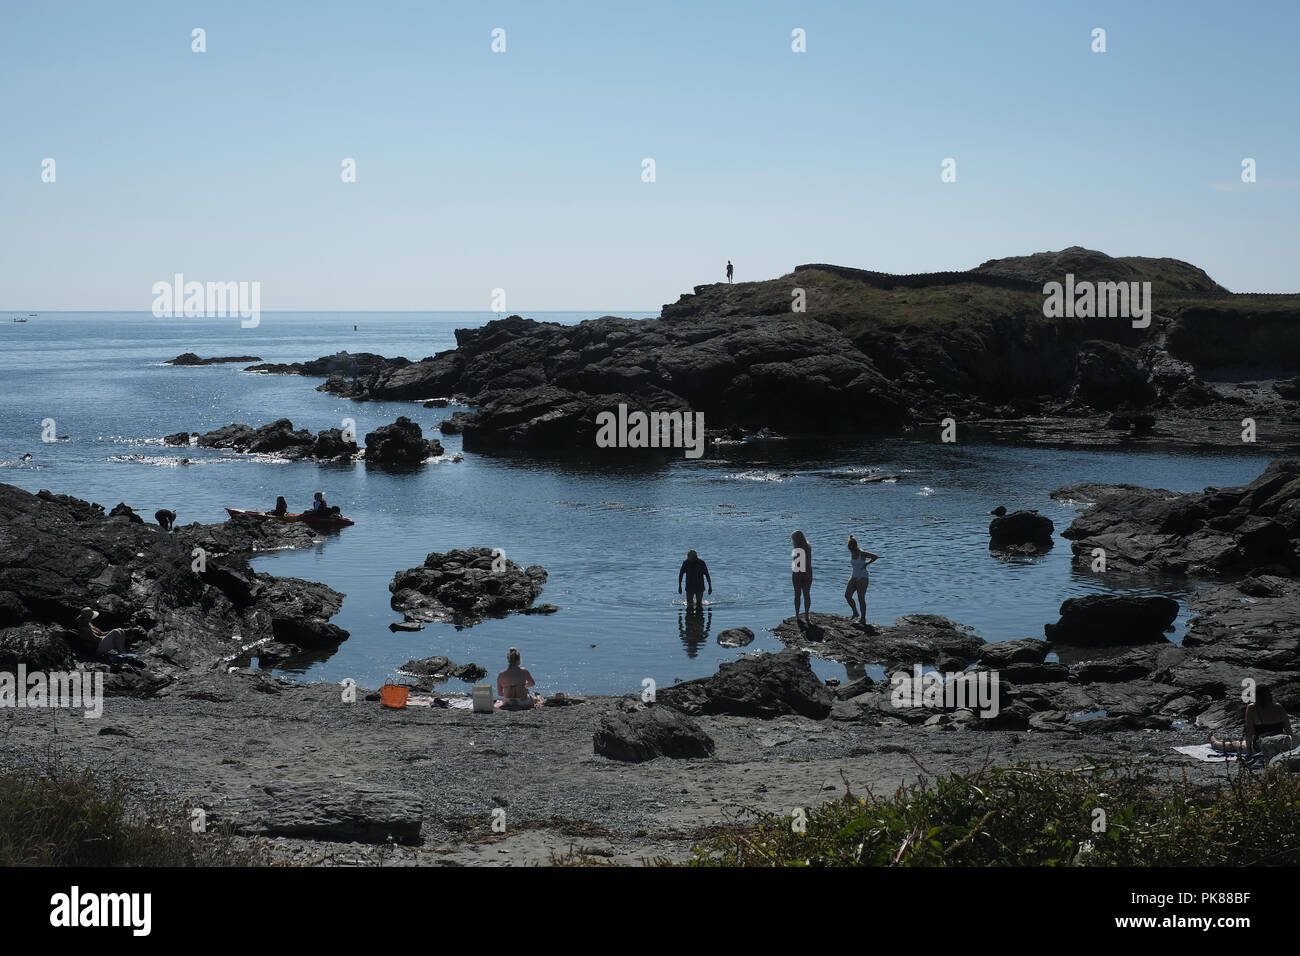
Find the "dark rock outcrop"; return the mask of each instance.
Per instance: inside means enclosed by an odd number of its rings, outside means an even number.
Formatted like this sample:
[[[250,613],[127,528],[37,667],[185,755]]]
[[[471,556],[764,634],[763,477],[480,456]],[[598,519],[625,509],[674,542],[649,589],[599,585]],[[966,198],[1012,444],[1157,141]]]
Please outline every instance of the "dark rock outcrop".
[[[401,415],[395,423],[382,426],[365,436],[365,459],[367,463],[398,465],[418,465],[431,457],[440,456],[444,452],[441,443],[435,439],[425,439],[420,425]]]
[[[129,506],[122,501],[108,513],[109,518],[124,517],[131,522],[139,524],[143,524],[143,518],[139,515]]]
[[[77,661],[90,670],[105,670],[105,688],[111,693],[151,693],[190,670],[221,667],[246,644],[275,642],[319,649],[337,645],[348,634],[328,621],[340,609],[343,595],[321,584],[252,571],[246,557],[260,547],[280,547],[314,541],[310,530],[293,524],[268,529],[264,523],[244,522],[178,527],[170,534],[155,526],[122,518],[108,518],[99,505],[43,491],[35,495],[0,483],[0,657],[48,668]],[[123,669],[95,659],[95,649],[81,645],[76,636],[76,619],[83,606],[100,612],[95,624],[102,629],[122,628],[127,631],[130,649],[145,666]]]
[[[1179,610],[1178,601],[1164,597],[1143,597],[1127,595],[1090,595],[1085,597],[1068,599],[1061,604],[1059,622],[1043,626],[1048,641],[1089,646],[1123,645],[1167,641],[1163,633],[1173,625]]]
[[[389,359],[377,354],[365,352],[353,354],[343,351],[330,356],[322,357],[312,361],[283,364],[268,363],[251,366],[244,371],[274,374],[292,374],[322,377],[333,375],[352,377],[368,377],[382,369],[399,368],[409,364],[409,360],[402,358]]]
[[[807,408],[816,407],[819,432],[880,431],[911,420],[901,393],[835,329],[808,317],[789,314],[782,315],[730,316],[683,324],[665,319],[632,320],[607,317],[570,326],[510,316],[476,329],[456,330],[458,348],[412,364],[388,361],[360,388],[348,383],[347,394],[370,399],[407,400],[462,393],[478,406],[474,416],[453,416],[451,428],[463,427],[467,447],[515,444],[584,451],[594,449],[595,415],[624,403],[635,409],[702,411],[710,427],[728,424],[802,431],[808,426]],[[344,393],[341,381],[328,390]]]
[[[717,642],[720,646],[737,648],[746,646],[752,642],[755,636],[752,630],[747,627],[739,627],[723,630],[717,637]]]
[[[1122,486],[1109,491],[1099,490],[1096,504],[1078,516],[1062,534],[1071,541],[1077,561],[1092,562],[1094,549],[1105,549],[1108,570],[1160,572],[1186,574],[1217,574],[1279,568],[1300,572],[1297,541],[1300,537],[1300,460],[1276,460],[1258,478],[1243,487],[1209,488],[1202,493],[1174,494],[1165,491]]]
[[[355,440],[341,429],[333,428],[318,432],[308,457],[319,461],[342,460],[351,460],[359,450]]]
[[[444,434],[459,434],[463,432],[466,423],[474,419],[474,413],[462,411],[453,412],[452,418],[442,420],[439,424],[439,430]]]
[[[509,612],[526,610],[540,594],[547,575],[540,565],[523,567],[496,550],[484,547],[428,554],[423,565],[396,573],[388,588],[394,594],[390,602],[393,609],[402,612],[407,621],[450,621],[462,626],[470,626],[489,616],[503,616]]]
[[[314,436],[305,429],[295,430],[290,419],[281,419],[258,428],[236,423],[199,435],[197,441],[198,446],[239,452],[267,454],[292,460],[310,459],[324,461],[351,459],[358,451],[356,443],[340,429],[334,428],[322,431]],[[169,444],[189,444],[189,438],[182,432],[164,439]]]
[[[681,758],[700,758],[712,756],[715,748],[713,740],[693,720],[671,708],[657,705],[642,707],[633,705],[604,715],[593,737],[594,754],[625,762],[643,762],[660,757]]]
[[[438,655],[427,658],[409,661],[399,668],[399,672],[418,678],[422,686],[454,678],[472,683],[483,679],[487,673],[485,669],[476,664],[457,665],[444,656]]]
[[[739,661],[722,663],[713,677],[687,681],[658,691],[656,701],[691,715],[716,714],[769,718],[787,714],[795,714],[815,719],[824,719],[830,712],[832,696],[810,668],[808,653],[787,648],[779,653],[742,657]]]
[[[1092,340],[1083,344],[1078,355],[1071,397],[1094,408],[1104,410],[1117,408],[1123,405],[1144,406],[1155,398],[1156,390],[1148,381],[1148,371],[1142,363],[1137,350],[1110,341]]]
[[[236,363],[261,362],[260,357],[252,356],[235,356],[202,358],[194,353],[183,353],[183,354],[163,364],[178,366],[201,366],[226,363]]]
[[[1019,510],[1006,515],[995,517],[989,524],[990,549],[1004,551],[1028,547],[1037,553],[1051,549],[1054,530],[1053,521],[1034,510]]]

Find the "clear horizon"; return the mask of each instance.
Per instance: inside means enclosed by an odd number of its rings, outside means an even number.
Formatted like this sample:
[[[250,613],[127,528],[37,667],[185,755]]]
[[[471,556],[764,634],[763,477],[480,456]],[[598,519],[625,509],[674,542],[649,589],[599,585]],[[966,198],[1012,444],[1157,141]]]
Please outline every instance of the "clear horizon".
[[[1233,292],[1299,292],[1292,249],[1300,214],[1300,130],[1295,129],[1297,5],[1268,1],[1232,17],[1210,2],[1096,3],[1069,9],[1016,0],[992,10],[937,0],[867,10],[768,2],[589,9],[580,4],[373,8],[292,0],[268,9],[250,2],[102,6],[85,1],[6,10],[0,40],[0,118],[8,135],[0,163],[0,297],[15,311],[149,311],[152,285],[179,272],[198,282],[261,282],[263,311],[492,311],[494,289],[506,290],[505,313],[601,310],[607,301],[673,302],[694,286],[721,281],[729,259],[740,282],[775,278],[808,261],[895,273],[966,270],[993,259],[1082,246],[1116,256],[1173,257],[1190,263]],[[956,160],[956,182],[941,181],[945,159]],[[1256,182],[1241,181],[1244,160],[1256,162]],[[356,182],[343,182],[344,161],[355,160]],[[1106,52],[1093,52],[1096,28],[1105,30]],[[495,29],[505,30],[505,51],[492,52]],[[42,182],[45,159],[54,160],[54,182]],[[654,159],[654,182],[643,181],[644,159]]]

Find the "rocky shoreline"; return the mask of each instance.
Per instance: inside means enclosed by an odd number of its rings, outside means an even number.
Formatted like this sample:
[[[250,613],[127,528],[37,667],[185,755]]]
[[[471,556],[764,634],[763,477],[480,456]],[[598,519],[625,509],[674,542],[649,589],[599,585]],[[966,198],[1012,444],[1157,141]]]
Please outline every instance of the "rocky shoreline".
[[[278,858],[304,863],[373,858],[375,844],[405,845],[389,863],[539,863],[577,843],[616,860],[686,856],[690,845],[744,805],[785,813],[853,789],[888,789],[913,779],[918,765],[930,774],[972,769],[985,761],[1070,766],[1133,760],[1208,784],[1224,775],[1224,766],[1188,760],[1171,749],[1242,727],[1245,682],[1270,685],[1282,706],[1300,712],[1300,585],[1292,574],[1300,530],[1300,462],[1279,460],[1249,485],[1186,496],[1137,487],[1070,486],[1057,495],[1097,500],[1064,535],[1121,555],[1104,573],[1124,576],[1148,564],[1175,568],[1169,556],[1206,555],[1181,567],[1235,572],[1190,599],[1195,615],[1180,646],[1163,636],[1179,607],[1170,599],[1118,594],[1067,600],[1042,636],[990,642],[947,617],[910,613],[885,627],[820,613],[773,628],[786,652],[743,656],[711,676],[625,697],[563,698],[540,710],[475,714],[443,695],[444,706],[385,710],[373,689],[283,681],[247,667],[252,658],[335,644],[348,636],[329,622],[344,596],[319,584],[251,572],[248,554],[312,541],[307,527],[241,521],[180,527],[172,534],[75,498],[0,488],[0,667],[103,669],[109,695],[102,722],[72,718],[57,722],[60,755],[129,776],[140,795],[196,805],[246,837],[271,839]],[[394,578],[394,601],[419,598],[419,615],[476,617],[530,607],[546,572],[520,566],[481,548],[436,555]],[[113,668],[78,655],[67,620],[84,604],[136,635],[143,668]],[[898,700],[898,676],[922,668],[985,682],[993,689],[986,701]],[[8,711],[0,763],[18,768],[56,739],[47,712]],[[428,687],[451,673],[479,679],[483,669],[435,657],[405,665]],[[850,683],[818,680],[808,654],[847,665]],[[1274,541],[1260,519],[1278,524],[1287,546]],[[504,810],[507,831],[492,831],[493,812]],[[882,666],[890,679],[874,682],[865,669]]]
[[[149,695],[191,673],[249,663],[254,656],[266,664],[338,646],[349,634],[329,621],[339,610],[345,595],[323,584],[251,570],[248,558],[260,551],[307,546],[320,537],[304,524],[237,520],[215,525],[177,525],[172,533],[143,521],[124,503],[107,515],[101,505],[43,491],[34,494],[0,483],[0,669],[11,670],[21,663],[31,670],[60,671],[78,668],[103,673],[108,694]],[[134,662],[104,661],[78,642],[76,620],[83,606],[97,610],[100,630],[123,629]]]

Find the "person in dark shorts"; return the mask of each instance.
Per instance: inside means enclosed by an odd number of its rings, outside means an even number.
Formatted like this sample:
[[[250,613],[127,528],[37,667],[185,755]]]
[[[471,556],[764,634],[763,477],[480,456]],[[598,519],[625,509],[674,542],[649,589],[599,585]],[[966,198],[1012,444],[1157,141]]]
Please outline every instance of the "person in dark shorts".
[[[728,283],[731,283],[733,279],[733,266],[730,260],[728,260],[726,268],[726,274]]]
[[[687,609],[692,608],[692,598],[696,609],[703,609],[703,598],[706,579],[708,584],[708,594],[712,594],[711,578],[706,563],[698,557],[697,552],[693,549],[688,551],[688,555],[679,570],[678,590],[682,594],[682,582],[684,576]]]

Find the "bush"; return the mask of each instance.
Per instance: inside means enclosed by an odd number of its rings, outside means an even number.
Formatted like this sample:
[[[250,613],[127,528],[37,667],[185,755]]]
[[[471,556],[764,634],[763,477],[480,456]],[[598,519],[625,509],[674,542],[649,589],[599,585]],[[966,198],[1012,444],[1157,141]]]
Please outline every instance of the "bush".
[[[53,763],[45,769],[10,770],[0,774],[0,866],[251,866],[266,862],[256,850],[240,846],[225,832],[192,833],[187,811],[142,813],[129,810],[126,787],[118,780],[102,780],[90,769],[70,773]]]

